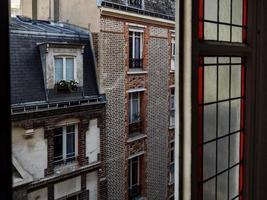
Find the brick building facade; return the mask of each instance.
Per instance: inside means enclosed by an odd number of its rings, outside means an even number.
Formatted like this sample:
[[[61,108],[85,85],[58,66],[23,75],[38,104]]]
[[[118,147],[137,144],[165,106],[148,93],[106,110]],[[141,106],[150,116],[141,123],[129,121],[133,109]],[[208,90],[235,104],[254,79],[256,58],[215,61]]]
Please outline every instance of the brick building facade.
[[[120,1],[116,0],[100,1],[86,1],[77,0],[63,3],[57,0],[52,0],[52,6],[48,8],[52,14],[40,17],[42,12],[37,4],[33,5],[32,10],[37,10],[35,15],[30,16],[37,18],[64,21],[88,28],[88,23],[91,30],[97,65],[96,70],[100,91],[105,93],[107,101],[106,108],[106,143],[105,147],[106,157],[107,191],[108,199],[116,200],[125,199],[143,199],[160,200],[173,198],[174,170],[173,154],[174,142],[174,68],[174,4],[173,0]],[[72,12],[65,12],[72,7],[76,9],[75,15],[79,15],[83,20],[77,19]],[[90,12],[83,10],[87,7]]]

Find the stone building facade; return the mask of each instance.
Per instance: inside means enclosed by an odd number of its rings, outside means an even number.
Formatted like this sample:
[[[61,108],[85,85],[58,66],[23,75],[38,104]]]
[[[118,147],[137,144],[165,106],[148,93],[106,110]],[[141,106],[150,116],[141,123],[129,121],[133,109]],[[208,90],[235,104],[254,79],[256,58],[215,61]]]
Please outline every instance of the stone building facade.
[[[65,2],[53,0],[50,19],[68,22],[87,28],[89,23],[93,35],[94,47],[97,65],[96,70],[101,92],[105,93],[107,98],[106,111],[106,149],[107,189],[108,199],[116,200],[125,199],[147,199],[152,200],[173,199],[174,185],[174,102],[174,45],[174,0],[160,0],[156,1],[148,0],[131,1],[119,0],[97,1],[93,0],[85,2],[77,0]],[[83,21],[78,20],[74,17],[72,12],[64,12],[69,7],[73,7]],[[88,12],[84,11],[84,6],[90,10],[92,6],[98,8]],[[35,9],[40,6],[35,5]]]

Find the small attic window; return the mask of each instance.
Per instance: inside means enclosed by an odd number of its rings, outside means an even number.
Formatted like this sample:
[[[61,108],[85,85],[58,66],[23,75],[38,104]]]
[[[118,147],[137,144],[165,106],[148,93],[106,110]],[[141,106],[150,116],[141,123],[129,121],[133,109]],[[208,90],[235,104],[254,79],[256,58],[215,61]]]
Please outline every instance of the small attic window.
[[[59,57],[55,57],[55,82],[58,82],[62,80],[68,81],[73,80],[77,80],[76,74],[75,57],[69,57],[61,56]]]

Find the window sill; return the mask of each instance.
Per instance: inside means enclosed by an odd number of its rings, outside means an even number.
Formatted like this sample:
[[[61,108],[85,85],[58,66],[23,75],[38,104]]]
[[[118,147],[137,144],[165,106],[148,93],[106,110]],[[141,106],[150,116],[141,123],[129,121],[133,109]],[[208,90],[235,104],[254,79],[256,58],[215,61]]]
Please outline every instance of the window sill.
[[[170,70],[170,73],[175,73],[175,70]]]
[[[60,175],[60,174],[64,174],[75,170],[79,167],[79,164],[77,160],[74,160],[76,161],[65,163],[67,164],[62,164],[54,165],[54,170],[55,174]]]
[[[143,134],[139,133],[141,134],[138,134],[132,137],[129,137],[128,141],[127,139],[127,143],[129,143],[139,140],[143,139],[147,137],[147,135]]]
[[[174,185],[174,182],[169,182],[168,185],[170,186]]]
[[[146,74],[149,72],[145,71],[141,70],[143,69],[139,69],[137,70],[130,70],[126,73],[129,75],[135,75],[138,74],[136,75],[141,74]]]

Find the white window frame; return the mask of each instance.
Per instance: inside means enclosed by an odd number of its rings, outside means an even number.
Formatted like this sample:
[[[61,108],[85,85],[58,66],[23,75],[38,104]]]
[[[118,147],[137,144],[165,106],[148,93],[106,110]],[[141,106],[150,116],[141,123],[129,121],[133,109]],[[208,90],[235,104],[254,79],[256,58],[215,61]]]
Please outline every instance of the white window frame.
[[[56,65],[55,60],[58,59],[63,59],[63,79],[61,80],[66,80],[66,59],[68,58],[72,58],[74,62],[74,80],[77,81],[77,69],[76,56],[66,55],[68,56],[55,56],[54,59],[54,83],[58,82],[56,80]]]
[[[136,156],[130,159],[130,168],[129,166],[130,170],[130,174],[129,181],[130,181],[129,188],[133,188],[133,186],[137,186],[140,185],[140,156]],[[132,174],[132,160],[135,158],[137,158],[137,184],[133,185],[132,182],[133,179]]]
[[[74,125],[75,127],[75,138],[74,136],[75,142],[74,140],[75,148],[75,157],[74,155],[75,159],[78,155],[78,124],[68,124],[65,126],[61,126],[56,128],[62,128],[62,149],[63,147],[62,152],[62,158],[63,162],[65,162],[67,158],[67,143],[66,145],[67,139],[67,126],[69,126]],[[57,162],[56,160],[55,162]]]
[[[130,49],[128,50],[133,52],[132,55],[132,59],[135,59],[135,39],[136,35],[135,35],[137,32],[140,33],[140,59],[143,59],[143,48],[144,44],[143,46],[144,38],[143,40],[144,31],[143,29],[137,28],[129,28],[129,33],[132,32],[133,32],[132,39],[132,49]],[[130,33],[129,36],[130,38]]]
[[[175,37],[173,34],[171,37],[171,71],[175,71]]]
[[[138,107],[137,107],[139,115],[140,115],[140,103],[141,105],[140,98],[140,92],[131,92],[133,93],[129,93],[129,98],[130,106],[129,104],[130,113],[130,117],[129,124],[137,123],[141,121],[140,120],[138,121],[133,121],[133,112],[132,114],[133,110],[133,99],[132,97],[134,93],[137,93],[138,95],[138,100],[137,98],[138,102]]]

